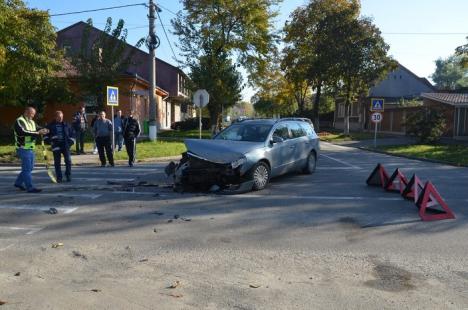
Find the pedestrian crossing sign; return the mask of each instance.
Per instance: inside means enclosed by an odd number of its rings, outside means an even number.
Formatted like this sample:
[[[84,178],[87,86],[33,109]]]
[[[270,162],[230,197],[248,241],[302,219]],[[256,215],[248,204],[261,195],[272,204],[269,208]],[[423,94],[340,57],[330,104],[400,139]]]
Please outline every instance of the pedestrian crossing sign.
[[[118,87],[107,86],[107,105],[110,106],[118,106],[119,98],[119,92]]]
[[[372,100],[371,98],[371,111],[384,111],[384,99],[377,99],[373,98]]]

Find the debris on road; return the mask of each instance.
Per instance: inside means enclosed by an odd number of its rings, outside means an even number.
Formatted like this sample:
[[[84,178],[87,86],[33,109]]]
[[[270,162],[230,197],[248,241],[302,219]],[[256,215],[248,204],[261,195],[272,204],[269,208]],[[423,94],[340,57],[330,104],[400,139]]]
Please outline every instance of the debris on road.
[[[188,221],[186,222],[192,221],[192,219],[183,217],[179,218],[184,221]]]
[[[154,233],[157,233],[158,231],[155,227],[153,230]]]
[[[146,262],[149,260],[146,258],[139,260],[140,264],[142,262]]]
[[[0,300],[0,305],[4,305],[8,303],[5,301]]]
[[[173,221],[174,220],[170,219],[166,222],[168,223],[172,223]]]
[[[90,291],[97,293],[103,291],[100,289],[91,289]]]
[[[164,213],[156,211],[154,212],[150,213],[156,215],[160,216],[164,215]]]
[[[87,260],[87,257],[78,251],[74,251],[76,250],[72,251],[73,256],[75,257],[79,257],[84,259]]]
[[[178,280],[177,280],[169,286],[166,288],[170,289],[174,289],[180,286],[181,284],[182,283]]]
[[[261,287],[261,285],[255,284],[249,284],[249,287],[252,288],[257,288]]]
[[[21,274],[22,273],[18,272],[13,275],[15,276],[20,276]]]
[[[178,219],[180,216],[177,214],[175,214],[174,217],[174,219]]]
[[[169,297],[180,298],[184,296],[182,294],[168,293],[170,294],[163,293],[159,293],[162,295],[169,296]]]
[[[52,207],[46,212],[49,214],[58,214],[58,210],[56,208],[52,208]]]
[[[52,248],[56,248],[64,246],[64,244],[59,242],[55,243],[53,243],[52,246]]]

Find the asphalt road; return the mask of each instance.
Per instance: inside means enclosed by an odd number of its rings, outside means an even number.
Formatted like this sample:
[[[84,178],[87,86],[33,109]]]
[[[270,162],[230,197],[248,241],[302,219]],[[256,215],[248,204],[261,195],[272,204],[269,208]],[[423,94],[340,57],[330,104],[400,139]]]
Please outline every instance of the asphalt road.
[[[6,302],[1,309],[464,309],[468,308],[468,169],[406,159],[323,143],[317,171],[312,175],[288,175],[273,180],[267,190],[232,196],[175,193],[165,186],[164,164],[144,164],[131,168],[74,167],[73,182],[58,185],[50,184],[44,170],[34,172],[35,185],[44,189],[42,194],[26,194],[15,190],[12,185],[18,171],[16,167],[0,166],[0,301]],[[414,172],[424,180],[431,180],[456,215],[456,219],[433,222],[421,222],[415,205],[396,194],[366,186],[365,179],[379,161],[391,172],[397,167],[410,177]],[[147,181],[149,186],[129,186],[140,181]],[[59,214],[46,214],[50,207],[56,208]]]

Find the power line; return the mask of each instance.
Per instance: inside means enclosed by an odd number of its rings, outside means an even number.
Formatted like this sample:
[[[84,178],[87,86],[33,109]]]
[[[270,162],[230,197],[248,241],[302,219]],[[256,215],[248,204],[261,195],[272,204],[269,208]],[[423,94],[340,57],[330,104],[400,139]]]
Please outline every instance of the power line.
[[[157,6],[162,8],[172,14],[176,16],[177,16],[177,13],[174,12],[163,6],[159,4],[157,4]]]
[[[382,32],[382,34],[389,35],[468,35],[468,33],[456,32]]]
[[[87,10],[72,12],[63,13],[53,14],[50,15],[51,17],[58,16],[70,15],[77,14],[92,12],[108,10],[120,8],[130,7],[134,6],[138,6],[142,5],[144,6],[147,4],[143,3],[140,3],[136,4],[132,4],[119,6],[109,7],[97,9]]]
[[[168,42],[171,49],[172,53],[174,57],[177,62],[178,64],[179,62],[175,53],[172,45],[167,34],[166,30],[159,13],[157,9],[156,11],[160,24],[162,27],[166,38]]]

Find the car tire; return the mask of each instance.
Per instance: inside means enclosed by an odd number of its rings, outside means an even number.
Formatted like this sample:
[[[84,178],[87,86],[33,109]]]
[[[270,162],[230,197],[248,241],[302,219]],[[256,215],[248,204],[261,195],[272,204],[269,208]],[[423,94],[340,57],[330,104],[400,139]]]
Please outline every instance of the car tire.
[[[253,181],[253,185],[252,190],[256,191],[264,189],[267,185],[269,181],[270,177],[270,169],[268,165],[263,162],[259,162],[252,168],[251,173],[251,180]]]
[[[303,173],[306,174],[313,174],[316,168],[317,157],[315,152],[311,152],[308,157],[307,160],[306,165],[303,169]]]

